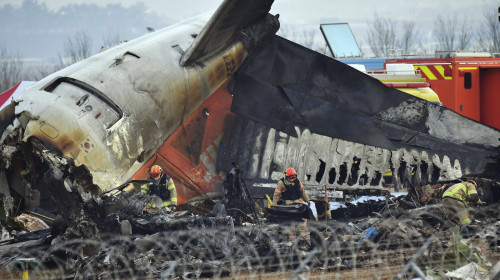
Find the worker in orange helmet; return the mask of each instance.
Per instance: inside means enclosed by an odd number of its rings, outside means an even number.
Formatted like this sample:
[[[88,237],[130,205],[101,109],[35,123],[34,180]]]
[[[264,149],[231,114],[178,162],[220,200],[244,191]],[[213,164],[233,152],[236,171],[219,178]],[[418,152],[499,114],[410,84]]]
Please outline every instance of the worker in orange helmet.
[[[273,205],[287,204],[286,205],[301,203],[307,203],[308,207],[306,216],[310,217],[314,217],[310,208],[310,200],[308,195],[304,190],[304,186],[297,177],[297,173],[294,168],[291,167],[286,170],[284,174],[285,176],[278,181],[276,188],[273,195]],[[304,218],[304,223],[299,226],[299,234],[304,234],[307,224],[307,219]],[[295,233],[289,236],[291,239],[295,238]]]
[[[309,206],[310,204],[309,196],[304,192],[304,187],[300,181],[297,177],[297,174],[294,168],[291,167],[285,170],[285,176],[278,181],[273,197],[273,205],[285,204],[287,205],[295,203],[302,203],[306,202]]]
[[[164,173],[162,168],[158,165],[153,165],[149,170],[150,175],[148,178],[149,183],[141,186],[141,192],[147,195],[154,195],[160,198],[162,201],[161,205],[156,205],[156,203],[152,202],[147,206],[145,210],[153,209],[160,210],[157,208],[165,208],[169,210],[175,211],[177,207],[177,194],[175,186],[173,181],[171,177]]]
[[[468,181],[455,184],[451,186],[443,193],[442,198],[442,202],[443,210],[445,214],[448,219],[457,223],[462,226],[466,226],[471,224],[471,220],[468,211],[468,204],[470,203],[478,205],[483,204],[480,199],[478,195],[477,190],[478,186],[476,182],[472,180],[468,180]]]

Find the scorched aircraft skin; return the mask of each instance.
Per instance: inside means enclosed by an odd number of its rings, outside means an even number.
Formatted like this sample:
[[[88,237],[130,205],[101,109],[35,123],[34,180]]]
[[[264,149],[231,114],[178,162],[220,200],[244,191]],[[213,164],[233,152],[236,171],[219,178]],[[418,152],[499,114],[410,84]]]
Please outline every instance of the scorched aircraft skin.
[[[19,175],[27,168],[24,159],[16,162],[17,154],[29,148],[18,143],[35,143],[39,153],[54,152],[43,162],[52,161],[51,165],[63,165],[66,170],[53,176],[65,182],[66,189],[79,185],[95,194],[115,187],[130,179],[135,172],[150,158],[173,132],[205,99],[225,82],[243,62],[249,49],[261,38],[277,31],[279,23],[268,12],[272,1],[256,1],[249,3],[242,1],[225,1],[209,23],[210,15],[201,16],[112,48],[57,72],[40,81],[26,91],[15,107],[11,106],[3,112],[3,123],[13,123],[9,128],[2,124],[2,142],[9,146],[2,151],[9,185],[22,185],[21,195],[25,197],[31,187],[38,188],[42,183],[30,174]],[[78,175],[71,170],[74,166],[83,171]],[[240,41],[241,31],[245,31],[245,38]]]
[[[225,0],[210,19],[206,16],[196,18],[114,47],[53,74],[35,84],[19,99],[0,113],[0,131],[2,147],[2,192],[8,194],[13,190],[26,199],[33,188],[41,191],[42,199],[60,201],[64,209],[72,206],[61,193],[78,193],[84,201],[133,179],[145,179],[150,165],[161,164],[175,180],[181,204],[191,199],[215,193],[224,173],[232,160],[238,162],[253,185],[271,184],[281,177],[284,169],[289,166],[295,166],[307,186],[331,186],[337,189],[362,188],[381,189],[381,176],[391,165],[399,185],[406,178],[418,183],[445,178],[453,179],[469,174],[491,176],[499,173],[490,169],[498,167],[499,131],[384,86],[380,82],[334,60],[301,47],[274,35],[279,27],[278,17],[268,14],[273,1],[237,1]],[[478,137],[469,137],[472,130]]]

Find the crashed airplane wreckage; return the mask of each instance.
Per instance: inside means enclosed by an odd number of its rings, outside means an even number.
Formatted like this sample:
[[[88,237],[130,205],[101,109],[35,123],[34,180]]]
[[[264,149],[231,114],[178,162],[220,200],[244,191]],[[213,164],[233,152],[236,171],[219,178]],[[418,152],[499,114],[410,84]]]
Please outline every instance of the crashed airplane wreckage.
[[[323,186],[327,186],[331,196],[342,196],[350,192],[383,191],[382,176],[390,167],[397,185],[408,180],[417,185],[466,176],[499,178],[500,131],[459,115],[450,110],[387,87],[378,81],[346,65],[274,35],[279,27],[278,17],[268,14],[273,1],[224,1],[211,18],[201,16],[113,47],[51,75],[33,85],[20,97],[0,112],[1,161],[0,180],[3,202],[10,213],[19,202],[26,207],[40,207],[74,220],[81,214],[82,201],[101,208],[106,204],[99,195],[131,180],[145,180],[150,166],[159,163],[174,180],[180,204],[220,195],[224,173],[233,161],[238,162],[250,190],[260,186],[268,194],[287,166],[295,166],[313,199],[324,197]]]

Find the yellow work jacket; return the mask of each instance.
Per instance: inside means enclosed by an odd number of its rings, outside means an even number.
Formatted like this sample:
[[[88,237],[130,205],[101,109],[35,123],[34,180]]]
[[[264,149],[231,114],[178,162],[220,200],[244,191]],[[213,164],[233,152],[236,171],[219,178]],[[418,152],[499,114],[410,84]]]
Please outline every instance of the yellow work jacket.
[[[161,207],[177,206],[177,194],[175,186],[173,181],[170,177],[165,174],[164,173],[159,181],[160,182],[156,182],[155,186],[158,190],[154,193],[151,192],[152,186],[149,184],[145,184],[141,186],[141,192],[147,195],[156,195],[160,197],[162,201]],[[153,201],[149,204],[152,208],[156,208],[157,206]],[[164,192],[168,191],[168,196],[161,195],[162,191]],[[155,181],[151,178],[147,178],[153,182]]]
[[[477,196],[478,194],[474,184],[468,182],[464,182],[462,183],[458,183],[451,186],[444,192],[442,198],[449,197],[456,199],[465,203],[470,202],[478,203],[478,205],[481,201],[478,198],[477,201],[472,201],[471,196],[475,194]]]

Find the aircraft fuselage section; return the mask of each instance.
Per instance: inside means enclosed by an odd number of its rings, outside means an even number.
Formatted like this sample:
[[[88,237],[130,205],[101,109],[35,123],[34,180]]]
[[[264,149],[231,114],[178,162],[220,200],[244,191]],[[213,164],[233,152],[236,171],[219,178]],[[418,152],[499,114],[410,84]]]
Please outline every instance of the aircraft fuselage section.
[[[234,73],[245,59],[247,53],[242,44],[238,42],[230,46],[221,54],[200,63],[187,67],[178,66],[183,53],[192,42],[208,18],[202,17],[166,28],[159,31],[111,48],[94,56],[55,73],[37,83],[25,92],[16,108],[16,114],[24,116],[25,123],[24,140],[33,137],[40,139],[46,146],[61,152],[62,156],[74,159],[76,166],[85,165],[93,176],[93,183],[99,186],[103,191],[127,181],[165,141],[168,137],[202,102]]]

